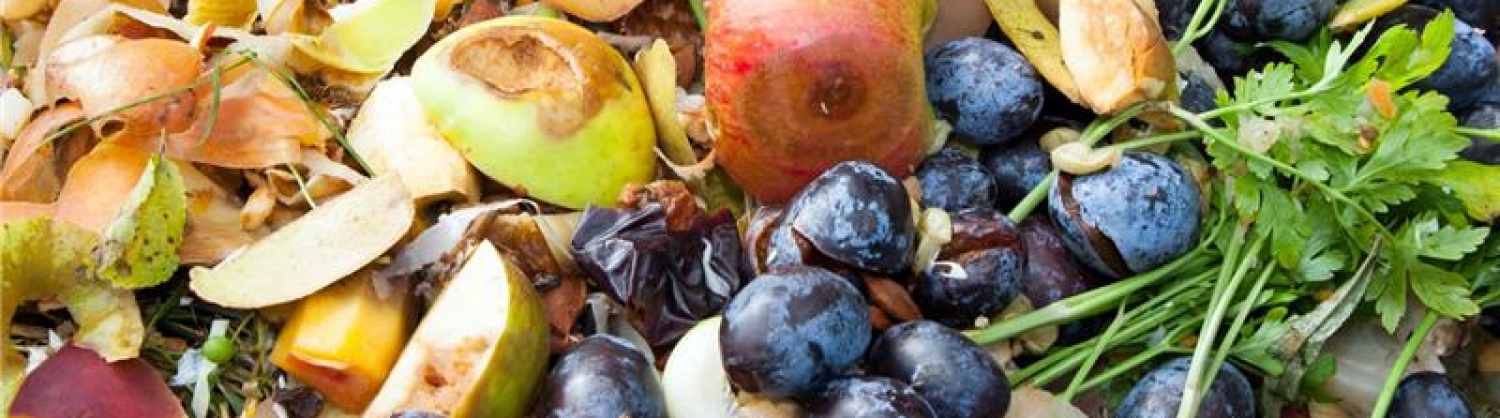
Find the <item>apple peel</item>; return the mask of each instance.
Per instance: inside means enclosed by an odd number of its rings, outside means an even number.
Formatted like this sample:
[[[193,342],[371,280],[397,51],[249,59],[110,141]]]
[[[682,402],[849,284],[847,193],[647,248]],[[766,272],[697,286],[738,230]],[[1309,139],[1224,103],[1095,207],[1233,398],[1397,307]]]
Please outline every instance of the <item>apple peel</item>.
[[[397,175],[386,175],[365,183],[329,201],[246,248],[236,256],[210,269],[199,267],[191,271],[190,287],[200,298],[226,307],[244,309],[267,307],[303,298],[357,271],[384,253],[404,237],[414,219],[415,211],[410,195]]]
[[[359,113],[351,123],[347,137],[352,148],[368,163],[373,174],[378,175],[390,172],[398,173],[418,205],[450,199],[471,203],[479,198],[479,180],[473,169],[458,151],[451,146],[427,120],[408,77],[395,77],[379,83],[362,105]]]

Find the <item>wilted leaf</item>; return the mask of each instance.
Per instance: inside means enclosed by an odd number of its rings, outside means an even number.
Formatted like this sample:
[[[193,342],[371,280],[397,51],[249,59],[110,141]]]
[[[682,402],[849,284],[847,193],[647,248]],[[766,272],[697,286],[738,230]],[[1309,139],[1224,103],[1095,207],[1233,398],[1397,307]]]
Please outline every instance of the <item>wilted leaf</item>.
[[[149,160],[135,187],[125,201],[116,217],[104,231],[103,240],[93,252],[95,273],[122,288],[134,289],[154,286],[169,279],[178,266],[177,248],[181,241],[186,221],[186,202],[183,179],[172,164],[159,155]]]
[[[1462,201],[1470,217],[1482,221],[1493,220],[1500,216],[1500,166],[1485,165],[1467,161],[1456,160],[1448,163],[1445,169],[1434,176],[1433,182],[1449,190]]]

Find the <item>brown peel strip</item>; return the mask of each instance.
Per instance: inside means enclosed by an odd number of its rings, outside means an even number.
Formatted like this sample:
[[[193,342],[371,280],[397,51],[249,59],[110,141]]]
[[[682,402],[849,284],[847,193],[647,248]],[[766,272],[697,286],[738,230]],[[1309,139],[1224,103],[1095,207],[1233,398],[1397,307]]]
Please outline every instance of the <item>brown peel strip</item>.
[[[1038,7],[1034,0],[985,0],[1001,29],[1051,85],[1075,103],[1080,103],[1079,88],[1062,59],[1059,30],[1047,18]]]

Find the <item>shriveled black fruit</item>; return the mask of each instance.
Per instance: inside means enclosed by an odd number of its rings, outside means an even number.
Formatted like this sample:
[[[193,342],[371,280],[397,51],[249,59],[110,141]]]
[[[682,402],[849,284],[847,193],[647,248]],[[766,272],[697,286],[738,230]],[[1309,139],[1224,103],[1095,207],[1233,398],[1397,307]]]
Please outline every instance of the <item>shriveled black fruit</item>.
[[[738,388],[773,399],[781,399],[810,394],[854,364],[864,352],[871,338],[871,327],[868,306],[858,290],[847,279],[823,269],[802,266],[776,268],[750,282],[726,307],[720,332],[720,345],[724,367],[730,381]]]
[[[1019,283],[1025,269],[1025,253],[1019,229],[1002,214],[990,209],[967,209],[952,215],[954,241],[940,251],[938,260],[922,273],[914,285],[912,296],[921,308],[925,317],[949,326],[962,329],[972,327],[977,318],[992,316],[1002,311],[1019,292]]]
[[[936,416],[928,403],[915,391],[909,386],[896,380],[882,377],[849,377],[832,382],[823,390],[806,403],[805,416],[809,418],[930,418]]]
[[[541,397],[541,411],[547,418],[613,418],[626,416],[636,418],[667,417],[664,397],[656,371],[644,355],[627,341],[610,335],[598,334],[584,339],[560,358],[548,376]]]
[[[1191,363],[1191,357],[1179,357],[1160,365],[1146,374],[1132,389],[1116,411],[1115,418],[1175,418],[1181,404],[1186,376]],[[1233,365],[1227,362],[1221,367],[1213,383],[1204,395],[1196,415],[1200,418],[1256,418],[1254,391],[1246,377]]]
[[[909,385],[926,400],[939,418],[988,417],[1003,417],[1010,405],[1010,384],[997,363],[983,350],[962,334],[932,321],[918,320],[897,325],[887,329],[871,346],[867,364],[868,374],[892,378]]]
[[[1109,277],[1116,278],[1158,267],[1185,253],[1196,244],[1201,217],[1199,188],[1193,178],[1176,162],[1157,154],[1135,152],[1126,154],[1113,168],[1085,176],[1061,175],[1052,188],[1049,197],[1050,214],[1056,223],[1065,246],[1084,263]]]
[[[877,166],[866,162],[845,162],[834,166],[815,179],[793,198],[786,210],[781,227],[771,237],[773,244],[767,247],[768,266],[775,266],[803,264],[803,257],[784,254],[797,247],[775,243],[779,238],[784,243],[792,243],[795,238],[801,238],[823,256],[851,267],[883,274],[895,274],[907,269],[913,256],[916,229],[909,196],[898,180]]]
[[[1020,228],[1025,248],[1026,260],[1025,272],[1020,283],[1021,291],[1029,300],[1034,308],[1040,308],[1056,302],[1091,290],[1095,285],[1085,270],[1064,247],[1051,221],[1045,215],[1035,214],[1021,223]],[[1058,343],[1066,345],[1080,342],[1097,334],[1101,316],[1062,325],[1059,329]]]
[[[921,204],[925,207],[940,208],[951,213],[968,208],[990,208],[994,206],[996,191],[995,180],[986,168],[972,157],[954,148],[944,148],[938,152],[928,157],[918,168],[916,174],[921,186]]]
[[[1405,377],[1399,385],[1387,415],[1390,418],[1471,418],[1475,416],[1469,404],[1446,375],[1434,372],[1420,372]]]

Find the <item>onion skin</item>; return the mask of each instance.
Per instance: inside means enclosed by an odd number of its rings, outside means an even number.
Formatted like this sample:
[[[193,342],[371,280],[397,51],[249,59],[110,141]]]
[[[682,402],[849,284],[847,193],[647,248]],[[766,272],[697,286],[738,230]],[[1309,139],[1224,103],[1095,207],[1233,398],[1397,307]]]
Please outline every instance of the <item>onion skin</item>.
[[[783,203],[811,179],[838,162],[854,160],[871,161],[901,178],[910,173],[932,142],[932,113],[926,99],[922,57],[923,27],[932,19],[935,5],[931,1],[857,0],[808,1],[792,0],[721,0],[709,3],[709,29],[706,34],[705,59],[706,95],[717,133],[718,161],[745,191],[766,203]]]

